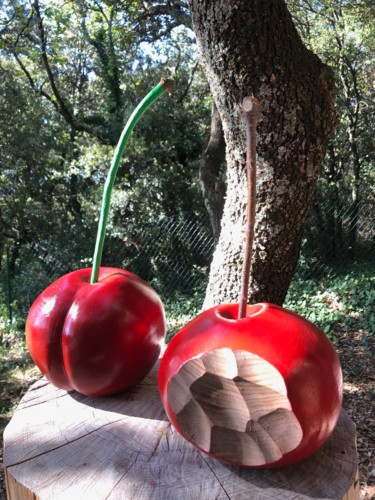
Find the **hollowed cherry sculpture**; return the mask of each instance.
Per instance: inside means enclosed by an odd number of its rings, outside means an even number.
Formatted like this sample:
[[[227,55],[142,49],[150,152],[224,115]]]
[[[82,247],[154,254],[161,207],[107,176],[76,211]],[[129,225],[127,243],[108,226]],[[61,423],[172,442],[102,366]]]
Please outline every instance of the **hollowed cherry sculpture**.
[[[238,320],[238,304],[219,305],[202,313],[182,329],[171,341],[162,358],[159,374],[159,387],[162,401],[168,417],[180,434],[202,451],[227,463],[248,467],[272,467],[289,465],[309,456],[321,447],[333,431],[341,410],[342,396],[342,377],[339,361],[331,342],[316,326],[294,313],[278,306],[266,303],[247,306],[246,317]]]
[[[203,312],[182,329],[170,342],[161,361],[159,375],[159,388],[162,401],[169,419],[181,435],[201,450],[222,461],[240,466],[261,468],[289,465],[307,457],[319,449],[332,433],[341,411],[342,395],[342,375],[338,358],[331,343],[322,331],[304,318],[279,306],[267,303],[247,305],[249,278],[254,232],[256,181],[255,168],[256,124],[258,116],[259,102],[252,96],[244,99],[243,108],[246,125],[248,200],[246,243],[239,304],[222,304]]]

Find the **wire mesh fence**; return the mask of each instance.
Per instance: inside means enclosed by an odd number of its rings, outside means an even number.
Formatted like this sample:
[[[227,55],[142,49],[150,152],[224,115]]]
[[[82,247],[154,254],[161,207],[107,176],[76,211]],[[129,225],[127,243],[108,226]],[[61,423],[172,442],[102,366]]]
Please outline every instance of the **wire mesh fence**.
[[[188,293],[198,290],[204,291],[208,279],[209,267],[215,246],[207,215],[191,214],[185,217],[178,216],[161,218],[156,224],[129,228],[125,236],[107,238],[102,264],[113,267],[125,268],[146,280],[162,295],[169,297],[177,292]],[[324,277],[329,273],[344,272],[358,262],[374,264],[375,258],[375,232],[374,223],[375,208],[371,203],[363,202],[356,207],[314,204],[311,209],[310,215],[303,238],[297,275],[303,279]],[[42,247],[36,242],[23,247],[15,270],[10,271],[6,264],[1,267],[0,282],[3,288],[2,302],[8,304],[7,311],[8,316],[17,311],[26,312],[38,294],[50,283],[69,270],[62,267],[59,258],[50,249]],[[64,252],[69,252],[69,242],[65,243]],[[84,267],[78,264],[75,268]]]
[[[356,263],[374,263],[375,257],[375,205],[367,200],[360,203],[346,205],[340,202],[330,203],[323,203],[316,201],[312,205],[302,241],[299,263],[297,270],[299,274],[307,278],[317,278],[332,273],[344,272],[349,267]]]
[[[165,295],[173,294],[174,290],[189,291],[206,282],[209,266],[214,250],[214,241],[207,216],[191,214],[183,218],[179,216],[166,217],[158,221],[156,225],[147,229],[143,228],[135,228],[129,231],[125,239],[112,239],[108,246],[103,258],[103,265],[113,265],[130,270],[150,283],[160,292]]]

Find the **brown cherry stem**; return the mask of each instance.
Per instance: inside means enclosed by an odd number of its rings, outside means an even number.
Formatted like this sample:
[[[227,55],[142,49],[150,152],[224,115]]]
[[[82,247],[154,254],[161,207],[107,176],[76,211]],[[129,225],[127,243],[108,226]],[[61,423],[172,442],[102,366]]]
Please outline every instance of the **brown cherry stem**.
[[[259,101],[252,96],[244,97],[243,104],[243,116],[246,128],[246,149],[247,185],[247,213],[245,251],[241,282],[238,319],[246,317],[246,313],[248,297],[249,281],[252,257],[254,236],[256,201],[256,130],[259,114]]]

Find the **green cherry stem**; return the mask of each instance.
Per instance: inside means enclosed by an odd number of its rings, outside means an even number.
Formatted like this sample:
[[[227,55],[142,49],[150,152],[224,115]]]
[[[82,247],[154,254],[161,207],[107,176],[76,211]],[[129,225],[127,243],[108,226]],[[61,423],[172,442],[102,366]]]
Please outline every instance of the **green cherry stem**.
[[[170,92],[173,84],[173,80],[162,79],[159,84],[150,91],[148,95],[144,98],[133,112],[126,124],[118,142],[105,183],[99,222],[94,254],[92,271],[90,283],[94,284],[98,281],[99,271],[101,263],[105,236],[112,191],[122,154],[132,131],[138,121],[150,106],[166,91]]]
[[[240,294],[238,319],[246,318],[246,313],[248,298],[249,281],[253,248],[255,220],[256,202],[256,130],[259,114],[259,101],[252,96],[244,97],[243,104],[243,116],[246,128],[246,148],[247,184],[247,217],[246,236],[244,261],[242,271],[241,287]]]

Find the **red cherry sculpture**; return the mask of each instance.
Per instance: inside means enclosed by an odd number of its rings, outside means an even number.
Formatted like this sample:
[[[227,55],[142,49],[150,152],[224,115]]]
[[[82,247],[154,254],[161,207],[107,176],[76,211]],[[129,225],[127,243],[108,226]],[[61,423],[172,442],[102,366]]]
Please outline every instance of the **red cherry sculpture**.
[[[132,273],[119,269],[101,267],[99,273],[98,281],[94,284],[90,284],[91,269],[82,269],[63,276],[53,283],[40,294],[31,307],[26,324],[26,340],[29,351],[35,363],[46,377],[57,387],[68,390],[75,390],[87,396],[100,396],[120,392],[140,382],[148,373],[158,358],[165,333],[165,319],[163,305],[157,293],[144,281]]]
[[[133,128],[141,117],[156,99],[171,89],[172,80],[163,80],[141,101],[128,120],[117,145],[105,183],[92,269],[82,269],[63,276],[48,287],[36,300],[32,306],[26,322],[26,339],[28,348],[35,363],[46,377],[56,386],[68,390],[75,390],[85,395],[100,396],[120,392],[140,382],[148,373],[158,358],[165,333],[165,321],[163,305],[155,291],[136,275],[120,269],[100,267],[110,204],[111,194],[121,157]]]
[[[322,331],[301,316],[276,305],[264,303],[247,306],[246,317],[238,319],[238,304],[229,304],[216,306],[202,313],[183,328],[170,342],[161,361],[159,376],[159,391],[168,417],[179,433],[199,449],[226,463],[242,466],[259,468],[285,466],[306,458],[322,446],[333,430],[340,414],[342,399],[342,375],[339,360],[331,343]]]

